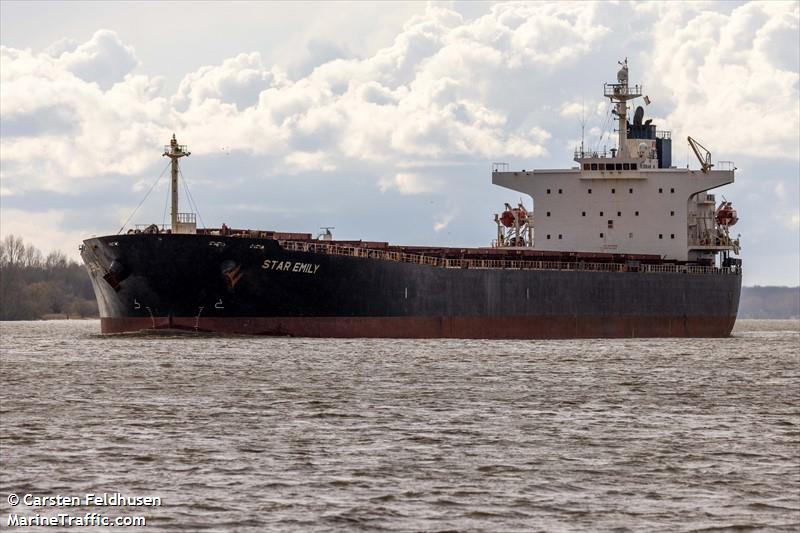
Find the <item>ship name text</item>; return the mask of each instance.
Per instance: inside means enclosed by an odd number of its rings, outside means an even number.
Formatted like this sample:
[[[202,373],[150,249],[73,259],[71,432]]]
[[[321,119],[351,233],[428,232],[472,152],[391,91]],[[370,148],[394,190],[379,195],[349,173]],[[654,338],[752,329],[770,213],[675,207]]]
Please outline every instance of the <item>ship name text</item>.
[[[261,268],[267,270],[285,271],[298,273],[315,274],[321,265],[317,264],[309,263],[275,260],[267,259],[262,262]]]

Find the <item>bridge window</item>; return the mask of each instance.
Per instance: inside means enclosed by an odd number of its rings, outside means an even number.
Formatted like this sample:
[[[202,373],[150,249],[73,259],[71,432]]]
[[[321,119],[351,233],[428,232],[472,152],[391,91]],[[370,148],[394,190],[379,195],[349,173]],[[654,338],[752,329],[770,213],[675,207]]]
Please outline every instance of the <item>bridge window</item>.
[[[583,170],[590,170],[590,164],[586,163],[584,163],[583,166]]]
[[[630,170],[630,163],[623,163],[623,170]]]
[[[622,163],[616,163],[616,165],[615,166],[617,171],[619,171],[623,170],[623,168]]]
[[[638,167],[637,163],[631,163],[631,170],[637,170],[637,165]]]
[[[604,163],[600,163],[599,166],[599,170],[604,171],[605,169],[605,165]]]
[[[599,169],[596,167],[599,166],[595,163],[592,163],[591,166],[591,170],[595,170]]]

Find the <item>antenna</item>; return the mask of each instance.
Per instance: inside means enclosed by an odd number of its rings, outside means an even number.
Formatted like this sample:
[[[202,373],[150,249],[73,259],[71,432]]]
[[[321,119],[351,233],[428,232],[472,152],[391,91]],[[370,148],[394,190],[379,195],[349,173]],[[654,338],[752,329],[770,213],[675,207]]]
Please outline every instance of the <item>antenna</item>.
[[[581,122],[580,120],[581,126],[581,147],[580,149],[581,157],[584,157],[584,148],[585,126],[586,122],[585,109],[585,99],[586,98],[582,97],[582,107]]]

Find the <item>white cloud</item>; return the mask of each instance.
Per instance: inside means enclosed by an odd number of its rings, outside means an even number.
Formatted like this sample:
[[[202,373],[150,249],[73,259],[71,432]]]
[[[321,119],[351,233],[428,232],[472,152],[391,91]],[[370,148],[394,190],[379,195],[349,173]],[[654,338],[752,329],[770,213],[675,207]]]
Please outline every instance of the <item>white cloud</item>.
[[[450,223],[452,222],[455,217],[456,213],[454,210],[449,212],[437,215],[434,226],[434,231],[438,233],[447,228]]]
[[[442,185],[440,181],[432,179],[417,173],[407,172],[396,173],[392,178],[384,178],[379,183],[379,187],[382,192],[395,189],[404,195],[410,195],[434,192],[439,189]]]
[[[47,49],[46,54],[57,57],[59,65],[85,81],[98,83],[104,90],[110,88],[113,84],[123,80],[124,76],[131,72],[138,64],[133,47],[123,44],[115,32],[108,30],[100,30],[95,33],[89,41],[71,49],[73,41],[61,41]],[[60,47],[64,50],[57,56],[55,55]]]
[[[735,152],[762,157],[797,158],[800,154],[797,137],[800,126],[800,99],[798,95],[799,72],[797,62],[797,55],[800,8],[796,2],[747,3],[737,7],[728,15],[707,9],[701,4],[669,3],[654,3],[650,6],[659,11],[653,34],[654,49],[648,62],[650,83],[673,97],[675,108],[666,118],[673,129],[698,138],[715,153]]]

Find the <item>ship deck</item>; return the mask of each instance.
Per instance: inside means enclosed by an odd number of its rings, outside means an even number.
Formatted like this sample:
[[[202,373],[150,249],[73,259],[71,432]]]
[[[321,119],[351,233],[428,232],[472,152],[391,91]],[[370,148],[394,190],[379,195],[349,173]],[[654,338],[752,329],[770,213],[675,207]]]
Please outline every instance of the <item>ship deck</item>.
[[[741,267],[737,265],[719,267],[690,264],[664,260],[659,255],[639,254],[618,254],[571,251],[541,251],[523,247],[445,247],[392,245],[387,242],[355,240],[321,240],[313,238],[311,234],[227,228],[228,227],[197,229],[198,235],[271,240],[278,241],[281,247],[289,251],[319,253],[331,255],[378,259],[448,268],[480,268],[536,270],[577,270],[619,272],[665,272],[703,274],[741,274]]]

